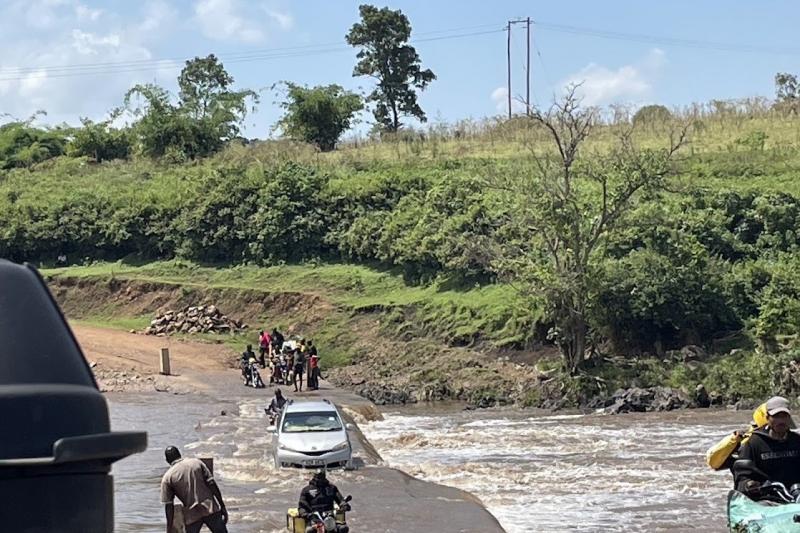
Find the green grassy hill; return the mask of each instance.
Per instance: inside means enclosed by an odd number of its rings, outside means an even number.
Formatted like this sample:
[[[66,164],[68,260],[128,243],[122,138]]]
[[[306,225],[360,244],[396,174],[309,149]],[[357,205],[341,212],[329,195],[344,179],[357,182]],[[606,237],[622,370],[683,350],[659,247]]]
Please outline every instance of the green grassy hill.
[[[281,141],[231,147],[209,159],[179,164],[143,159],[91,164],[84,159],[62,157],[27,168],[0,172],[0,256],[52,267],[62,253],[73,266],[45,271],[59,277],[115,278],[176,283],[187,287],[224,288],[317,294],[343,312],[327,328],[340,329],[349,314],[380,313],[381,334],[400,339],[410,329],[447,347],[474,346],[496,357],[508,351],[533,353],[548,345],[546,311],[537,295],[520,292],[520,285],[497,275],[491,252],[498,243],[537,243],[537,236],[504,229],[515,212],[488,184],[492,178],[532,172],[531,154],[547,154],[551,149],[543,132],[523,120],[437,127],[423,135],[413,132],[385,142],[351,143],[324,155],[304,145]],[[619,231],[604,246],[593,318],[598,349],[606,356],[591,372],[610,387],[627,383],[691,386],[704,380],[731,399],[773,387],[792,352],[800,320],[800,118],[733,108],[725,112],[686,114],[694,123],[691,141],[680,154],[679,173],[666,192],[640,200]],[[661,364],[667,351],[689,343],[704,345],[712,355],[695,369]],[[598,126],[583,154],[606,153],[625,124]],[[652,148],[667,143],[671,123],[637,128],[634,142]],[[744,393],[737,372],[749,368],[757,376]],[[131,325],[130,317],[115,317],[118,325]],[[351,353],[337,358],[342,363],[354,361]],[[104,321],[104,316],[86,316],[86,320]]]

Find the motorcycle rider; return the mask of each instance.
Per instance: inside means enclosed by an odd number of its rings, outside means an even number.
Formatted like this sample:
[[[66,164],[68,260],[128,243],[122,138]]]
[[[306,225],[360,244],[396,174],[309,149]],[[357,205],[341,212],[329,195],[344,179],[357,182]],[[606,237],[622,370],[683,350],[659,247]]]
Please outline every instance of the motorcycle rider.
[[[265,410],[265,412],[270,420],[276,420],[287,401],[282,394],[281,389],[276,387],[275,390],[275,396],[271,401],[269,405]]]
[[[328,481],[324,470],[318,470],[309,481],[308,485],[302,489],[300,496],[298,507],[298,512],[300,516],[305,517],[314,512],[318,512],[322,513],[327,511],[334,512],[334,502],[339,506],[339,509],[346,511],[350,508],[348,503],[344,501],[340,491],[336,486]],[[335,533],[349,533],[349,527],[344,524],[339,524]],[[306,528],[306,533],[313,533],[314,529],[313,525],[309,523]]]
[[[255,354],[252,349],[252,345],[248,344],[245,351],[241,355],[240,366],[245,384],[248,384],[251,380],[252,376],[250,374],[249,366],[249,362],[251,358],[255,359]]]
[[[285,339],[283,333],[279,332],[277,328],[273,328],[271,334],[271,338],[273,350],[273,353],[278,353],[282,350]]]
[[[750,471],[740,472],[736,480],[737,489],[754,499],[758,499],[761,495],[760,489],[763,481],[781,482],[788,488],[800,481],[800,435],[790,430],[791,414],[789,403],[785,398],[776,396],[766,402],[767,418],[767,426],[753,432],[746,444],[742,447],[739,458],[752,461],[756,469],[760,470],[768,478],[764,479],[758,473]]]

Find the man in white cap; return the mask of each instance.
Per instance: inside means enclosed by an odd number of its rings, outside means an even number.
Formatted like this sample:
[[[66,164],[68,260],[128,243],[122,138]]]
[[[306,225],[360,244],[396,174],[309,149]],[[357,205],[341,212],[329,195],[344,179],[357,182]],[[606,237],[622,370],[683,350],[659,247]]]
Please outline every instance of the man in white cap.
[[[767,479],[755,472],[742,472],[736,481],[737,489],[756,499],[760,496],[760,486],[765,481],[781,482],[788,488],[796,483],[800,483],[800,435],[790,430],[792,422],[789,402],[784,397],[771,397],[766,403],[767,426],[754,432],[742,449],[739,458],[752,461],[756,469],[765,474]]]

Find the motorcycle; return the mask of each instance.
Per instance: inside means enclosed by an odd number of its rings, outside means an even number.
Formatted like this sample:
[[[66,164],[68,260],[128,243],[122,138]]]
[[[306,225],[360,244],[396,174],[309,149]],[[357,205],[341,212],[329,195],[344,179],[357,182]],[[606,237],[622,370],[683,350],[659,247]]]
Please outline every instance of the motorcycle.
[[[282,384],[283,385],[288,384],[288,363],[283,354],[278,358],[273,358],[271,365],[272,372],[270,378],[270,383]]]
[[[265,385],[262,379],[258,370],[258,364],[255,359],[251,359],[248,364],[247,369],[247,373],[248,375],[246,385],[251,386],[255,388],[264,388]]]
[[[346,512],[351,510],[350,502],[353,496],[347,495],[342,504],[337,506],[336,510],[324,511],[315,511],[303,517],[298,515],[298,509],[294,508],[289,510],[287,514],[287,528],[294,533],[305,533],[307,524],[312,528],[313,533],[349,533],[349,527],[346,523]]]
[[[800,530],[800,484],[793,484],[788,490],[783,483],[766,480],[757,489],[759,499],[757,501],[736,490],[729,491],[727,510],[729,527],[732,531],[768,533]],[[769,479],[767,475],[762,472],[749,460],[736,460],[733,468],[736,478],[747,472],[750,478],[754,477],[764,479]]]
[[[265,414],[268,420],[268,426],[275,426],[276,422],[280,415],[280,411],[272,411],[269,407],[264,409]]]

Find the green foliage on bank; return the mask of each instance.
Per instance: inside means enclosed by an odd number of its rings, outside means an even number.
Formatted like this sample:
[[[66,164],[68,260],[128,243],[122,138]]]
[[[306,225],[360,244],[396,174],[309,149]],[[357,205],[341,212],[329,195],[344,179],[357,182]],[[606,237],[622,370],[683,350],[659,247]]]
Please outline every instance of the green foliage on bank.
[[[183,280],[182,264],[201,282],[262,285],[277,289],[324,290],[354,308],[382,310],[395,333],[419,325],[456,345],[488,340],[496,345],[522,348],[548,341],[548,324],[536,295],[525,294],[520,285],[498,276],[493,253],[498,243],[536,248],[542,244],[536,235],[525,232],[499,192],[492,188],[493,177],[530,171],[523,138],[545,151],[537,131],[488,129],[501,140],[491,157],[476,149],[472,138],[442,140],[436,155],[428,151],[434,138],[425,139],[421,153],[402,140],[320,154],[302,144],[266,142],[248,146],[232,145],[214,157],[181,164],[142,158],[94,163],[87,159],[63,156],[34,166],[0,171],[0,256],[52,266],[61,254],[72,264],[126,260],[118,269],[155,262],[136,271],[136,276]],[[673,189],[643,198],[603,248],[590,308],[594,349],[626,354],[655,353],[691,343],[722,351],[720,340],[740,331],[764,351],[778,351],[797,334],[800,299],[800,149],[787,127],[791,120],[756,118],[751,121],[729,119],[726,142],[721,142],[720,118],[709,119],[697,129]],[[753,136],[753,131],[764,131],[765,147],[735,141]],[[599,129],[589,148],[601,150],[609,127]],[[654,142],[649,129],[637,139],[642,146]],[[452,155],[460,144],[464,156]]]

